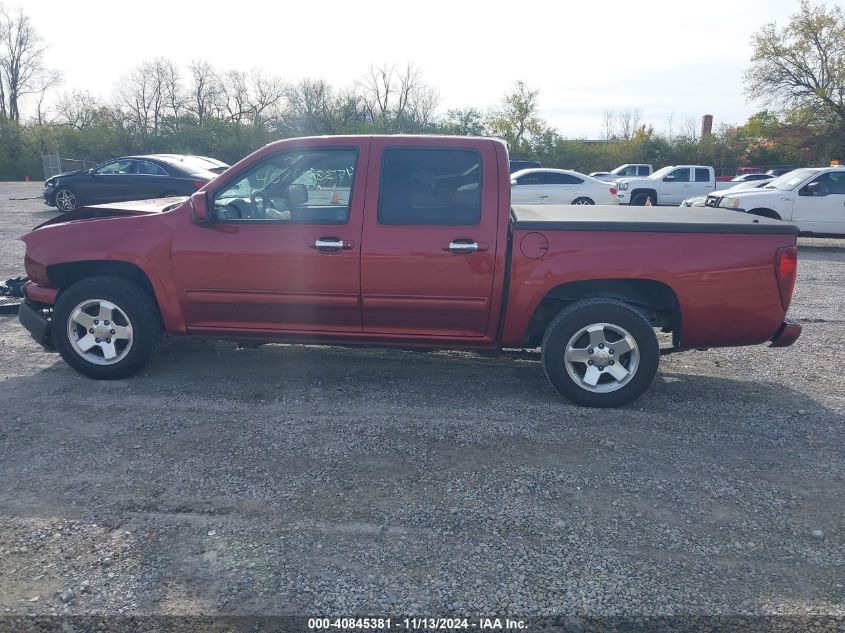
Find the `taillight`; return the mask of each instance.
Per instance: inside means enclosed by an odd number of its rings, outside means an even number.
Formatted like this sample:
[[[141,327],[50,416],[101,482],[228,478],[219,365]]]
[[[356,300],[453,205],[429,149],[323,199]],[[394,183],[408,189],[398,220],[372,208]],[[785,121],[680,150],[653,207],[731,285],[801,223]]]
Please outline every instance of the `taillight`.
[[[610,194],[613,196],[617,195],[617,191],[618,191],[616,187],[611,187],[609,190]]]
[[[200,189],[201,188],[207,184],[205,181],[194,181],[193,184],[196,188],[196,189]]]
[[[777,252],[775,270],[781,304],[784,310],[788,310],[792,297],[796,280],[797,272],[797,246],[779,248]]]

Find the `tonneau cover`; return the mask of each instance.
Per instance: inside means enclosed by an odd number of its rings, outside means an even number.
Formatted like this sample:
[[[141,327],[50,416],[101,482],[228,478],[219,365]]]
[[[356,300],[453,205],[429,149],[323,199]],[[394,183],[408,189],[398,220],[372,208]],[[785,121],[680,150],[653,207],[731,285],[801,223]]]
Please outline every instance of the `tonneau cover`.
[[[512,207],[513,228],[527,230],[610,231],[641,232],[706,233],[798,234],[799,230],[797,226],[777,220],[735,211],[698,207],[667,207],[600,205],[517,205]]]

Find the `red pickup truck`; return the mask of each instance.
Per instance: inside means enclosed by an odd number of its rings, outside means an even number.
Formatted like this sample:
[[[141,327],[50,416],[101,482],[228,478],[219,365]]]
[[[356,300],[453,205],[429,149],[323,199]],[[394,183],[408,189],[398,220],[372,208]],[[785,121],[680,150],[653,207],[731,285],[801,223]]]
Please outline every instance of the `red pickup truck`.
[[[617,207],[511,206],[508,153],[504,144],[494,139],[422,136],[344,136],[291,139],[272,143],[239,162],[186,200],[169,199],[86,207],[55,218],[24,236],[29,282],[19,314],[21,322],[41,345],[58,351],[69,365],[91,378],[124,378],[140,370],[165,333],[258,342],[272,341],[481,349],[542,347],[542,364],[549,381],[562,395],[584,406],[619,406],[636,398],[654,380],[660,353],[695,348],[759,344],[792,345],[801,327],[785,320],[797,273],[796,226],[764,218],[711,209],[621,209]],[[672,333],[672,343],[660,350],[654,328]]]

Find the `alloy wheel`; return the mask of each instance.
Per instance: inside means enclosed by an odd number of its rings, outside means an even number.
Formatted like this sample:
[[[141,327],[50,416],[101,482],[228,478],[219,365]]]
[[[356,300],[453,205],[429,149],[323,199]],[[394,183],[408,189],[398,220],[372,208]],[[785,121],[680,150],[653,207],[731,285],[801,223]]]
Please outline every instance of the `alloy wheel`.
[[[125,312],[115,304],[102,299],[89,299],[77,305],[71,312],[67,324],[67,335],[73,349],[77,354],[90,363],[98,365],[112,365],[124,359],[131,349],[133,341],[133,328]]]
[[[628,383],[635,375],[639,366],[640,354],[638,346],[633,336],[626,330],[620,326],[608,323],[595,323],[579,329],[570,339],[565,348],[564,355],[566,370],[573,381],[585,390],[596,393],[608,393],[618,390]]]

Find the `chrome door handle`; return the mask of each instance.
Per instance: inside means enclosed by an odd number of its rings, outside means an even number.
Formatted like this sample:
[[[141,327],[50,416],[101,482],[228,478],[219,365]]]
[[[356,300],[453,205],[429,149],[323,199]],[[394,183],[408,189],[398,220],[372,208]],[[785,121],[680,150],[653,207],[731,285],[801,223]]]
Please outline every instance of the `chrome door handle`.
[[[479,243],[472,241],[454,241],[454,240],[448,244],[447,250],[454,254],[471,254],[477,252],[479,250]]]
[[[321,252],[328,253],[336,253],[346,249],[350,249],[354,246],[352,242],[344,241],[338,238],[328,237],[321,238],[318,238],[314,243],[314,248]]]
[[[475,242],[456,242],[454,241],[449,243],[449,249],[452,253],[457,254],[469,254],[478,251],[478,244]]]

